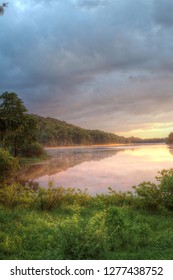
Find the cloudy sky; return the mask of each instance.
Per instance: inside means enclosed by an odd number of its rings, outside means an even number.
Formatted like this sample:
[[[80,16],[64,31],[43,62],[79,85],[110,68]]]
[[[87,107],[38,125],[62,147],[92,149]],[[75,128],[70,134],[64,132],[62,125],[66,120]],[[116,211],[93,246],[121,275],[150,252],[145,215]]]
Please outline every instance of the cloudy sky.
[[[0,19],[0,92],[9,91],[16,92],[23,101],[30,112],[45,116],[51,116],[85,128],[104,130],[126,136],[153,137],[167,136],[169,132],[173,130],[173,0],[17,0],[9,1],[9,5],[4,15]]]

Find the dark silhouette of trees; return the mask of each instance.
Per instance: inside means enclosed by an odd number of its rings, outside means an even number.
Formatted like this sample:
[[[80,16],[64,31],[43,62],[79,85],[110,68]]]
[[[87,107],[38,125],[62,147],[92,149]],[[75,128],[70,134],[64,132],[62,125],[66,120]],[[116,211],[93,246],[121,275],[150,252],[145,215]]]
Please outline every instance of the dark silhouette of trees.
[[[171,132],[168,137],[167,143],[169,144],[173,144],[173,132]]]

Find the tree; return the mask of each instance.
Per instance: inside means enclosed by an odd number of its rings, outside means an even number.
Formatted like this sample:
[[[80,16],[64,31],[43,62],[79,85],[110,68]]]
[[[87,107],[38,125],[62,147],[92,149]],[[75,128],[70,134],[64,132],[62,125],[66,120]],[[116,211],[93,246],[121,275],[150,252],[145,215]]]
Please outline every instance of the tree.
[[[27,111],[27,110],[23,104],[22,100],[18,98],[18,96],[14,93],[12,93],[6,92],[1,95],[0,96],[0,124],[1,138],[2,142],[6,143],[7,138],[12,137],[17,131],[22,124],[24,115]]]
[[[23,119],[23,124],[19,127],[17,132],[13,138],[13,139],[11,142],[13,149],[13,153],[16,157],[19,154],[23,154],[23,149],[25,149],[31,145],[35,142],[37,141],[37,123],[35,119],[32,115],[26,114]]]
[[[0,6],[0,15],[3,15],[6,7],[8,6],[8,3],[2,3]]]
[[[0,134],[1,140],[3,147],[7,149],[16,157],[19,153],[23,146],[36,140],[36,121],[31,115],[27,114],[27,110],[23,103],[23,101],[18,97],[16,93],[12,92],[4,92],[0,97]]]

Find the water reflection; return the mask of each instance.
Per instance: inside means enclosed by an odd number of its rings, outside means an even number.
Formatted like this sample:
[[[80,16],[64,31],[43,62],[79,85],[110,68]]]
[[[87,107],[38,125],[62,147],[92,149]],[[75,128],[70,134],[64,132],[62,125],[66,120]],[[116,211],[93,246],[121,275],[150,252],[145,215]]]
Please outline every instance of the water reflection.
[[[158,144],[156,145],[139,145],[115,147],[108,146],[104,147],[77,148],[49,149],[48,152],[54,156],[51,160],[44,164],[31,166],[24,171],[24,170],[20,173],[21,178],[34,180],[45,187],[50,179],[54,181],[56,186],[75,187],[83,189],[88,188],[89,193],[93,194],[106,192],[109,186],[110,187],[117,190],[125,191],[130,190],[133,185],[137,185],[143,181],[150,181],[154,182],[158,171],[164,169],[168,169],[173,167],[173,147]]]
[[[48,148],[46,149],[47,153],[53,157],[53,158],[48,161],[37,164],[30,165],[25,167],[19,172],[17,177],[19,181],[22,181],[33,180],[42,176],[46,175],[50,176],[66,170],[70,168],[80,164],[83,162],[95,161],[99,161],[105,158],[114,156],[115,155],[121,151],[124,150],[123,148],[115,149],[115,147],[110,148],[112,147],[109,146],[105,147],[99,146],[101,147],[96,147],[90,148],[86,147],[66,148]]]

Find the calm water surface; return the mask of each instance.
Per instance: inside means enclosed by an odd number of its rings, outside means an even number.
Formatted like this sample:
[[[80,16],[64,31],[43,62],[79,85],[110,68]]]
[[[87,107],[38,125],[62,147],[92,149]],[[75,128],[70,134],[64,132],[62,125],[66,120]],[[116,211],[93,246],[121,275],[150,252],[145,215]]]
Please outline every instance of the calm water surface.
[[[41,164],[30,166],[21,171],[20,178],[23,180],[32,180],[39,183],[42,187],[47,187],[49,181],[53,181],[55,186],[59,186],[79,188],[83,190],[87,187],[89,194],[102,193],[107,192],[109,186],[110,187],[118,191],[124,191],[131,190],[132,186],[148,180],[154,182],[159,170],[173,168],[173,147],[163,144],[147,145],[115,146],[94,146],[88,147],[54,148],[48,148],[46,149],[49,154],[53,156],[49,161]]]

